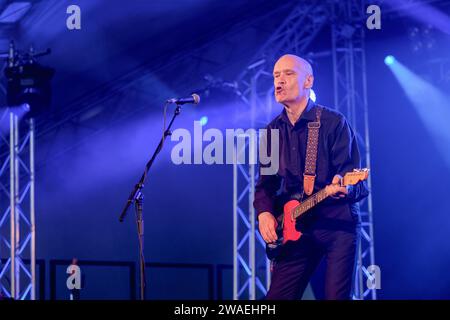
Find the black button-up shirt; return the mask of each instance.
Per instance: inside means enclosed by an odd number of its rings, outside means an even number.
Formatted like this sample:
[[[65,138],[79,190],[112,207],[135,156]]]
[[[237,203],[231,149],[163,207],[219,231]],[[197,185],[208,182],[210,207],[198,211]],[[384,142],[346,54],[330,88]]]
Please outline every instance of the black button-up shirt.
[[[254,206],[258,215],[263,212],[268,211],[276,216],[281,214],[283,204],[287,201],[294,198],[298,199],[303,190],[303,174],[305,167],[306,151],[308,130],[307,123],[316,120],[316,111],[317,105],[310,99],[305,109],[294,126],[289,120],[285,110],[268,125],[268,138],[270,142],[270,129],[279,129],[279,166],[278,173],[274,175],[260,175],[255,188]],[[314,193],[331,183],[335,173],[342,176],[356,168],[360,168],[360,155],[355,134],[342,114],[326,107],[322,107],[321,124],[319,131],[319,138]],[[359,206],[355,203],[368,195],[367,183],[360,182],[351,188],[348,195],[342,199],[336,199],[328,198],[316,207],[317,215],[344,220],[358,221]]]

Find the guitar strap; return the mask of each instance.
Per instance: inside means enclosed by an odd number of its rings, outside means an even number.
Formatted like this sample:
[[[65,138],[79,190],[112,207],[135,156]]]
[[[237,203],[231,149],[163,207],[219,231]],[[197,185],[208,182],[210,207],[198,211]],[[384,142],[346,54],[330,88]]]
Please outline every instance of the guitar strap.
[[[304,174],[303,185],[304,192],[309,196],[313,193],[315,180],[316,176],[316,168],[318,148],[319,130],[321,125],[320,120],[322,110],[322,106],[316,105],[316,122],[308,122],[308,136],[306,152],[306,157]]]

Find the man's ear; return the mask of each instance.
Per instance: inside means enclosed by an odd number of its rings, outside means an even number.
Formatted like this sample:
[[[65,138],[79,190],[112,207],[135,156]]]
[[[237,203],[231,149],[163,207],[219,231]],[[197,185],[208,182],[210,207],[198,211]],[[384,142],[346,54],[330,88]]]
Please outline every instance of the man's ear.
[[[311,73],[310,75],[306,75],[308,76],[306,77],[304,85],[305,89],[309,89],[312,88],[314,81],[314,77]]]

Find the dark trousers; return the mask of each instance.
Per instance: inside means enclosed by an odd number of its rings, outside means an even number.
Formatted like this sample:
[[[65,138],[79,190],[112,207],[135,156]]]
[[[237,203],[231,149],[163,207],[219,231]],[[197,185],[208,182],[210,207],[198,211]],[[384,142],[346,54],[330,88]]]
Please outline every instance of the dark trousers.
[[[301,299],[308,283],[317,267],[324,257],[326,265],[325,280],[325,299],[330,300],[346,300],[351,298],[353,278],[356,264],[357,228],[354,227],[346,230],[318,229],[302,235],[302,236],[297,242],[289,242],[285,244],[279,257],[273,261],[272,272],[271,285],[266,297],[267,300],[290,300]]]

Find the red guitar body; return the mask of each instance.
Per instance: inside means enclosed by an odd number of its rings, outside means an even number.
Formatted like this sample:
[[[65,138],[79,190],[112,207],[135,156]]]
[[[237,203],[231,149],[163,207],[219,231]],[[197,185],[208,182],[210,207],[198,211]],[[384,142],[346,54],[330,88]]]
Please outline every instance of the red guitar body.
[[[282,244],[284,244],[288,241],[296,241],[301,237],[302,233],[296,230],[296,221],[293,217],[292,213],[295,208],[299,205],[300,205],[300,202],[296,200],[289,200],[284,206],[284,220],[283,235],[283,239]]]
[[[267,257],[271,260],[277,257],[282,246],[289,241],[298,241],[302,235],[302,232],[296,230],[296,218],[308,211],[313,207],[328,197],[327,187],[326,187],[304,200],[302,204],[296,200],[291,200],[285,203],[283,210],[283,216],[282,224],[279,219],[276,231],[278,238],[276,241],[266,244],[266,249]],[[346,173],[339,183],[340,186],[354,185],[360,181],[366,180],[368,177],[369,169],[356,169],[352,172]],[[295,212],[295,218],[294,215],[294,210]]]

